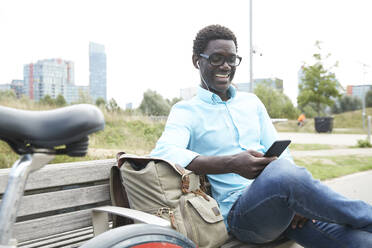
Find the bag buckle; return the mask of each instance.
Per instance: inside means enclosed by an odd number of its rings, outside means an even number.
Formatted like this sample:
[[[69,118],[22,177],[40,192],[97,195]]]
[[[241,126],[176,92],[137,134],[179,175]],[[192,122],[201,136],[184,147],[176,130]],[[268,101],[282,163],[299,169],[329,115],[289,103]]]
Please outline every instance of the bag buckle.
[[[190,178],[189,177],[187,174],[183,174],[181,178],[181,188],[182,192],[186,194],[187,193],[189,193]]]
[[[168,214],[171,224],[171,227],[176,230],[175,220],[174,211],[173,211],[169,208],[163,207],[165,208],[159,208],[156,214],[156,216],[160,217],[164,214]]]

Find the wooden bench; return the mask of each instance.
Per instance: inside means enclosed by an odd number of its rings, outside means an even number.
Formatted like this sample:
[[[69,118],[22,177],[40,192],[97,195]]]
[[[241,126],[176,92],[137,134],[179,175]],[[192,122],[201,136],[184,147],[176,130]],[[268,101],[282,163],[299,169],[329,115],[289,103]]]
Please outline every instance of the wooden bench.
[[[110,168],[115,164],[115,160],[110,159],[108,160],[103,160],[47,165],[42,169],[30,175],[26,185],[25,194],[22,200],[15,227],[14,235],[18,241],[18,245],[25,248],[40,247],[50,248],[55,247],[77,247],[93,237],[92,218],[91,213],[93,208],[110,205],[109,192],[109,178]],[[230,248],[243,247],[250,248],[257,247],[268,248],[275,247],[279,248],[300,247],[290,241],[280,245],[270,245],[260,246],[243,244],[236,241],[232,240],[223,246],[223,248]],[[6,186],[9,169],[4,169],[0,171],[0,195],[3,194]]]
[[[77,247],[93,237],[93,233],[91,217],[91,209],[96,207],[110,205],[109,192],[109,172],[116,160],[102,160],[94,161],[47,165],[42,169],[31,174],[26,185],[25,195],[22,199],[15,226],[14,235],[18,241],[19,247]],[[4,193],[7,181],[7,177],[10,169],[2,169],[0,172],[0,196]]]

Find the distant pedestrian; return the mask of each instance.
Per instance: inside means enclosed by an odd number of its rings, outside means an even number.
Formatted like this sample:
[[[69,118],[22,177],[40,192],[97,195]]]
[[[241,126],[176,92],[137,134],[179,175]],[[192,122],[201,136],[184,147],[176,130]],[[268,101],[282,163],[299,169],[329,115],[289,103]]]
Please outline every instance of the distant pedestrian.
[[[303,126],[306,119],[306,117],[304,113],[302,113],[298,118],[298,126],[301,127]]]

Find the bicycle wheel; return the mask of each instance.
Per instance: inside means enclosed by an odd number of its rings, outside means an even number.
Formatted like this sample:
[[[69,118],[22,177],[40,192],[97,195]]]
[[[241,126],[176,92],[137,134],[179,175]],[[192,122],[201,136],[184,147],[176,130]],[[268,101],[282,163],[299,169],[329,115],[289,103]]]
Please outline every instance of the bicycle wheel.
[[[90,240],[81,247],[82,248],[145,248],[195,248],[197,247],[191,240],[174,230],[156,225],[144,224],[133,224],[130,225],[119,227],[106,232]]]

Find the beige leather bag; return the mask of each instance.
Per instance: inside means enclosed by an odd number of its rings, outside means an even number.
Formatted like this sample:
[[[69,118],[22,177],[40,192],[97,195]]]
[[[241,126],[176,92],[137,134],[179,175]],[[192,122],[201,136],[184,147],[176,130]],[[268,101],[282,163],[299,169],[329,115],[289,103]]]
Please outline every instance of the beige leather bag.
[[[123,183],[128,197],[130,208],[157,215],[170,221],[173,228],[186,236],[195,242],[199,247],[204,248],[208,247],[213,248],[218,247],[225,243],[228,238],[227,231],[216,201],[201,190],[200,180],[199,176],[184,168],[161,159],[146,157],[139,157],[134,155],[122,154],[118,157],[118,166],[120,169]]]

